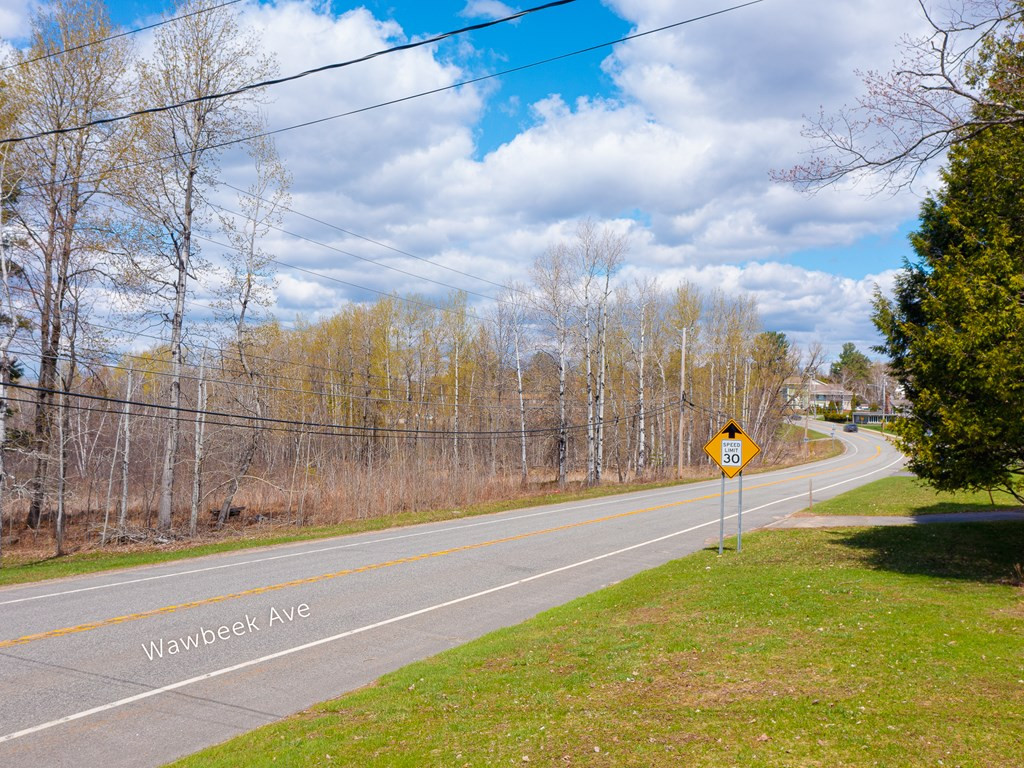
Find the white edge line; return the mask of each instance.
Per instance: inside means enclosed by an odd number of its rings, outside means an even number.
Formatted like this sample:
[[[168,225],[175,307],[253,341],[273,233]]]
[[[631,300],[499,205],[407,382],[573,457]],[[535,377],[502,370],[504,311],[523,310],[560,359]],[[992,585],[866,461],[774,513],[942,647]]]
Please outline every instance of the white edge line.
[[[589,504],[541,511],[528,514],[430,530],[343,544],[236,562],[201,568],[127,580],[63,591],[31,596],[0,602],[1,606],[110,588],[224,569],[345,549],[372,545],[406,539],[496,524],[502,522],[512,522],[560,512],[570,512],[611,503],[617,499],[613,498]],[[693,488],[696,484],[687,487]]]
[[[589,564],[636,549],[660,542],[717,523],[715,519],[647,541],[491,588],[364,626],[207,673],[105,704],[0,737],[1,744],[63,724],[84,718],[204,681],[352,636],[492,594],[562,572]]]
[[[718,523],[720,519],[716,518],[679,531],[534,575],[458,598],[347,631],[325,638],[217,670],[128,697],[9,734],[0,737],[0,744],[71,722],[191,685],[329,643],[495,593],[670,539]],[[904,460],[901,458],[877,470],[824,487],[820,490],[826,490],[879,473]],[[748,513],[801,497],[803,493],[749,509]],[[725,519],[737,517],[735,513]]]
[[[395,541],[507,522],[512,522],[562,512],[571,512],[611,504],[623,499],[614,496],[595,502],[566,507],[559,505],[555,508],[511,517],[503,517],[467,524],[349,543],[223,564],[218,565],[120,581],[86,587],[19,598],[0,602],[0,606],[9,605],[165,579],[267,562]],[[713,486],[716,481],[702,481],[697,483],[645,492],[641,498],[665,495],[676,492],[681,488],[688,490],[700,490],[702,485]],[[784,473],[806,469],[806,464],[796,467],[778,471]],[[847,457],[845,455],[814,465],[821,466]],[[854,456],[860,451],[854,446]]]

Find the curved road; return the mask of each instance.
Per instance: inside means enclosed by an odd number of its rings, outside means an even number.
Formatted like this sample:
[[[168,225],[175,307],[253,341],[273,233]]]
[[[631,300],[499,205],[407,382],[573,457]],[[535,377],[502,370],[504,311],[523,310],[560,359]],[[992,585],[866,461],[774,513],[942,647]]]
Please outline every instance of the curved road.
[[[0,766],[156,766],[359,687],[390,671],[701,548],[719,535],[720,480],[678,487],[186,561],[0,590]],[[744,530],[767,525],[807,506],[809,482],[818,501],[901,470],[902,458],[879,434],[836,432],[848,449],[840,458],[744,478]],[[736,534],[737,482],[727,482],[726,535]]]

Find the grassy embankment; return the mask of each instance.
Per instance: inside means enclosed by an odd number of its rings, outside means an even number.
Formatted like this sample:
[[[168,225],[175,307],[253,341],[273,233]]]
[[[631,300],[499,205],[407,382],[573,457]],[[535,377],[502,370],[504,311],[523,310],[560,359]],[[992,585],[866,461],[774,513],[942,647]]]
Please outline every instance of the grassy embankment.
[[[1024,730],[1024,592],[1020,585],[1024,523],[973,523],[921,527],[772,531],[745,536],[743,555],[705,550],[388,676],[370,687],[191,757],[176,766],[481,766],[485,765],[594,766],[950,766],[998,768],[1021,764],[1020,735]],[[860,493],[863,500],[897,507],[896,492],[883,481]],[[916,509],[912,496],[904,495],[902,514]]]
[[[783,435],[784,439],[793,440],[802,440],[804,436],[804,427],[795,423],[783,425]],[[807,436],[809,440],[821,440],[828,439],[830,436],[824,433],[811,429],[808,429]]]
[[[869,515],[876,516],[909,515],[913,516],[1013,509],[1020,509],[1021,505],[1011,496],[1004,492],[993,492],[991,496],[986,492],[939,493],[912,477],[889,477],[850,491],[823,503],[816,503],[812,509],[814,515]]]

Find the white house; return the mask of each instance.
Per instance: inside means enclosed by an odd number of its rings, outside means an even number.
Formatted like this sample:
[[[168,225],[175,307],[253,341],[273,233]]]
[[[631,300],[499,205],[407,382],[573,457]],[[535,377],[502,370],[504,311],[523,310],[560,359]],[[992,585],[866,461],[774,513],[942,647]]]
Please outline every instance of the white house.
[[[814,412],[824,411],[831,403],[840,410],[848,411],[852,409],[853,392],[834,384],[823,382],[815,378],[805,379],[795,376],[787,379],[783,384],[782,395],[785,403],[800,411],[812,410]]]

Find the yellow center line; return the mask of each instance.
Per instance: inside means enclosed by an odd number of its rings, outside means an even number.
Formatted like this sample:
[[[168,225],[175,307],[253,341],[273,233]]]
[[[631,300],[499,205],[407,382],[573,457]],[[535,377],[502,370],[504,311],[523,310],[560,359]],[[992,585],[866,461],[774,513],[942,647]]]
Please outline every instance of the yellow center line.
[[[720,492],[687,499],[515,535],[436,551],[280,583],[163,607],[24,636],[0,642],[0,649],[23,645],[40,640],[60,637],[233,600],[331,580],[347,576],[498,545],[657,511],[720,497]],[[854,464],[768,482],[748,487],[748,491],[818,476],[870,462],[881,454],[881,448],[877,446],[875,455]],[[737,490],[729,490],[725,495],[735,494]]]

